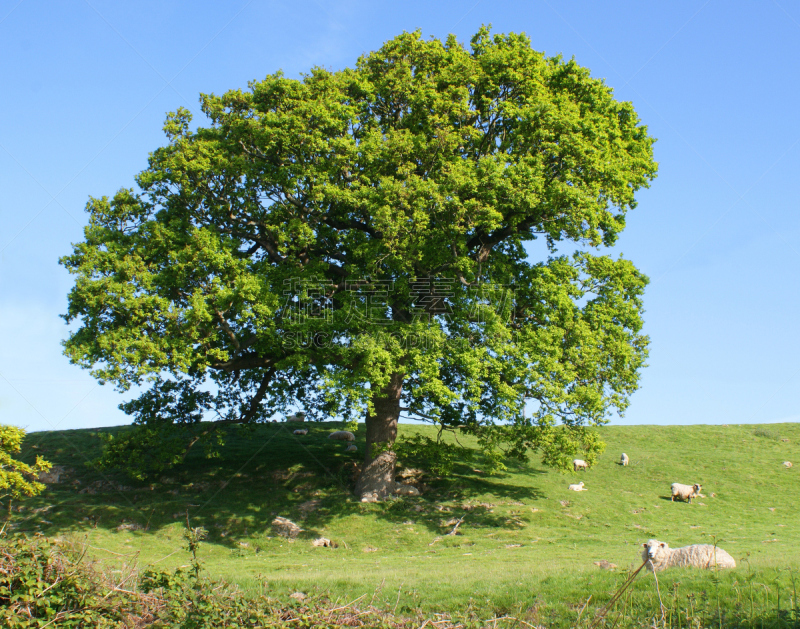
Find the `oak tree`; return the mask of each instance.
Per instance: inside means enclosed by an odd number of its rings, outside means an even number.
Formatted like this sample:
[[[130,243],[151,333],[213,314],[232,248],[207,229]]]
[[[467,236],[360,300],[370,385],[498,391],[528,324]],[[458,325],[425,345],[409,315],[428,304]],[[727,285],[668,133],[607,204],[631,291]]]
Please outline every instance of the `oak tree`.
[[[140,426],[130,439],[111,445],[141,464],[175,463],[195,440],[212,438],[223,425],[265,422],[276,413],[301,406],[311,418],[364,418],[367,450],[356,493],[383,496],[393,491],[397,424],[401,413],[474,434],[489,457],[521,456],[538,449],[546,463],[563,466],[575,454],[591,459],[601,446],[593,427],[626,408],[647,354],[647,337],[642,334],[642,295],[648,279],[627,259],[601,254],[618,239],[637,190],[648,185],[656,172],[651,139],[629,102],[616,101],[609,86],[574,61],[535,52],[525,34],[497,35],[483,27],[465,47],[451,35],[445,42],[405,32],[342,71],[314,68],[297,80],[276,73],[243,89],[200,98],[208,123],[194,129],[186,109],[169,114],[164,128],[169,142],[151,154],[148,168],[136,177],[136,188],[89,200],[85,237],[61,263],[76,276],[65,320],[79,323],[64,345],[70,359],[123,390],[141,384],[145,393],[123,406]]]

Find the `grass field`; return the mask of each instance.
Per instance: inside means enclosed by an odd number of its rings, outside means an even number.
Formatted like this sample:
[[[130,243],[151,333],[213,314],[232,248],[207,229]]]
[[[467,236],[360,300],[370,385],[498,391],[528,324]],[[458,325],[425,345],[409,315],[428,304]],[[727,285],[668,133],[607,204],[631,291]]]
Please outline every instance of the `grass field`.
[[[36,453],[67,469],[58,483],[49,486],[43,495],[15,507],[10,517],[13,529],[66,538],[89,545],[89,554],[111,568],[123,561],[169,568],[189,563],[182,536],[187,510],[192,526],[203,526],[210,533],[199,554],[209,575],[236,583],[246,591],[282,598],[297,591],[345,603],[354,599],[403,614],[446,614],[479,624],[492,617],[513,616],[531,625],[571,627],[591,594],[584,618],[595,612],[640,564],[641,543],[655,537],[674,546],[715,541],[737,559],[737,568],[727,573],[681,569],[661,573],[657,591],[652,574],[642,574],[616,608],[632,610],[636,622],[660,615],[659,592],[671,626],[690,626],[690,611],[717,618],[720,626],[800,626],[796,591],[800,583],[800,424],[665,427],[659,426],[607,427],[600,429],[608,449],[590,471],[565,474],[545,468],[534,459],[492,476],[482,471],[480,457],[461,462],[447,479],[422,478],[423,495],[364,505],[349,493],[353,465],[362,455],[345,453],[343,444],[329,441],[326,436],[341,423],[307,424],[309,435],[295,438],[287,424],[263,424],[249,437],[231,433],[220,458],[206,460],[200,450],[156,482],[141,484],[119,476],[97,474],[89,463],[100,451],[99,431],[83,430],[30,434],[24,447],[28,459]],[[670,483],[701,483],[704,496],[691,504],[670,502]],[[276,535],[270,523],[277,515],[292,519],[306,529],[293,543]],[[311,540],[322,535],[336,542],[339,548],[312,547]],[[401,425],[401,436],[432,429],[414,425]],[[588,492],[571,492],[566,486],[583,479]],[[628,468],[616,464],[623,450],[631,459]],[[593,563],[605,560],[619,566],[605,571]],[[677,625],[671,617],[681,610],[688,616]],[[457,535],[446,535],[463,516]],[[363,425],[356,441],[363,453]]]

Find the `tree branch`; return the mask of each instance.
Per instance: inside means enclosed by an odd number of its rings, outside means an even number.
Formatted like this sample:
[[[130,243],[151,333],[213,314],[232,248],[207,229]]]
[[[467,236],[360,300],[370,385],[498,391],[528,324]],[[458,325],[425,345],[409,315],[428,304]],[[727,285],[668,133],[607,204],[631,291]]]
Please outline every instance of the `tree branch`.
[[[233,343],[237,351],[240,350],[240,344],[236,336],[233,331],[228,324],[223,315],[220,311],[214,308],[214,312],[219,319],[221,326]]]
[[[250,405],[246,413],[241,416],[239,423],[247,423],[256,415],[259,405],[265,396],[269,385],[275,373],[275,369],[274,365],[268,369],[263,378],[256,393],[250,402]]]
[[[210,367],[228,372],[237,371],[244,369],[263,367],[271,365],[274,361],[272,358],[262,356],[255,353],[249,353],[224,362],[212,363]]]

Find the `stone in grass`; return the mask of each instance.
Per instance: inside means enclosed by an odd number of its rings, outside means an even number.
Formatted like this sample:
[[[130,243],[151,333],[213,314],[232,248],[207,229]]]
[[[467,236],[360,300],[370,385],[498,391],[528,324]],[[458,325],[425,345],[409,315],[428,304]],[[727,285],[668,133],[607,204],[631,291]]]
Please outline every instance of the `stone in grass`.
[[[320,506],[322,501],[319,499],[311,499],[300,504],[298,508],[303,516],[305,516],[309,513],[316,511]]]
[[[67,470],[66,470],[65,466],[53,465],[49,471],[45,472],[39,472],[37,479],[40,482],[46,484],[54,484],[60,482],[60,476],[65,475]]]
[[[424,472],[420,469],[416,468],[403,468],[397,475],[398,477],[404,479],[415,479],[423,476]]]
[[[272,521],[272,525],[275,529],[278,535],[291,539],[296,538],[303,529],[289,519],[279,516]]]
[[[397,483],[395,489],[393,493],[396,495],[407,496],[419,496],[420,492],[417,488],[411,485]]]
[[[291,593],[290,598],[303,602],[302,601],[306,599],[306,594],[301,592],[296,592],[292,594]]]
[[[312,546],[316,547],[320,547],[337,548],[339,545],[329,539],[324,537],[320,537],[312,541]]]
[[[606,560],[602,560],[593,563],[602,569],[607,570],[613,570],[617,568],[617,565],[610,562]]]

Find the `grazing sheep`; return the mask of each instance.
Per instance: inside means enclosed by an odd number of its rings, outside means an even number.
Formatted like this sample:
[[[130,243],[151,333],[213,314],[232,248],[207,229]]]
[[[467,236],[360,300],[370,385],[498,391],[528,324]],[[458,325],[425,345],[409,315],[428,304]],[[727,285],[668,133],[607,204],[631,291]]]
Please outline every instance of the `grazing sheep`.
[[[578,491],[586,491],[589,489],[585,489],[583,481],[579,482],[581,483],[575,484],[570,484],[568,488],[569,490]]]
[[[722,549],[709,544],[696,544],[674,549],[670,549],[667,543],[652,539],[643,545],[642,560],[647,562],[647,569],[652,572],[664,570],[671,567],[695,567],[709,569],[714,567],[723,568],[733,568],[737,566],[731,555]]]
[[[620,460],[620,465],[624,466],[628,466],[629,462],[629,459],[627,455],[628,454],[622,453]]]
[[[678,483],[673,483],[671,486],[671,500],[673,501],[677,498],[687,501],[691,504],[691,499],[698,496],[702,488],[699,484],[689,485]]]
[[[308,433],[308,429],[296,429],[298,430],[294,430],[293,433],[295,435],[307,435]]]
[[[297,412],[296,414],[287,416],[286,421],[289,422],[294,422],[292,421],[301,422],[305,422],[305,413],[303,412]]]
[[[574,459],[572,462],[574,471],[578,471],[579,469],[588,470],[589,466],[587,462],[583,460],[579,459]]]
[[[348,431],[336,431],[328,435],[328,439],[347,441],[351,441],[349,442],[355,441],[355,437],[353,433]]]

